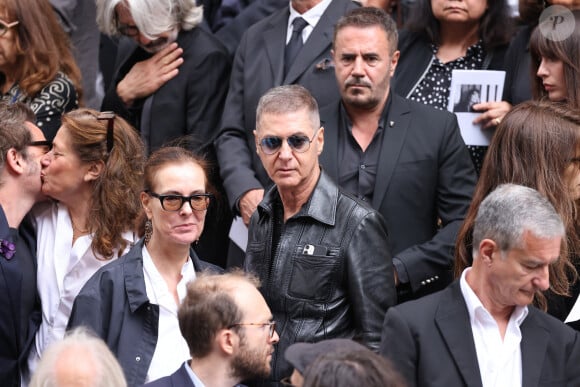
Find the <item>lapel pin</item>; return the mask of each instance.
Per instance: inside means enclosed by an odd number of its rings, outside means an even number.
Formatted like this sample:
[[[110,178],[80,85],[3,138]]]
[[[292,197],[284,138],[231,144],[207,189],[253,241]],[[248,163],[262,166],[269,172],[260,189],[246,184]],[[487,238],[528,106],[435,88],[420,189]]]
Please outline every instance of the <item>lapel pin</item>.
[[[394,121],[389,121],[389,127],[393,127],[395,123]]]

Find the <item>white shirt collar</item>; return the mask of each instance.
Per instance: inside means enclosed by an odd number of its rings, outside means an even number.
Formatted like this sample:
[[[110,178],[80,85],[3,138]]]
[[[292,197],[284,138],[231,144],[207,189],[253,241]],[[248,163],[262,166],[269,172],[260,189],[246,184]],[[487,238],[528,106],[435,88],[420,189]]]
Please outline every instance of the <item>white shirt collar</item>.
[[[291,2],[289,7],[290,11],[287,27],[287,37],[286,42],[289,41],[292,34],[293,27],[292,23],[296,17],[302,17],[308,24],[304,29],[302,35],[304,43],[306,41],[324,13],[330,4],[332,0],[322,0],[322,1],[304,13],[300,14],[292,7]]]
[[[466,277],[467,272],[471,270],[471,267],[467,267],[462,273],[460,280],[460,288],[467,307],[470,318],[470,321],[473,326],[476,318],[476,311],[483,310],[491,315],[483,305],[481,301],[467,282]],[[528,306],[516,306],[510,318],[515,320],[517,326],[521,326],[528,314]]]

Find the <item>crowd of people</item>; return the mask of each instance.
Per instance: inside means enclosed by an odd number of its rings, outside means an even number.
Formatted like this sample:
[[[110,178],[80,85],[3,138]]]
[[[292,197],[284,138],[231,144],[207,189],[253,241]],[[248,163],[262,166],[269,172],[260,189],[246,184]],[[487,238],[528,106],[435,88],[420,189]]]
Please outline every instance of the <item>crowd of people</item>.
[[[514,16],[507,0],[96,0],[90,5],[56,0],[0,0],[0,384],[7,387],[76,386],[338,387],[347,386],[580,386],[580,4],[580,0],[520,1],[519,16]],[[505,71],[504,94],[489,98],[479,69]],[[475,129],[492,134],[490,143],[472,143],[458,116],[470,113]],[[454,70],[473,70],[460,99],[452,100]],[[88,47],[99,32],[115,53],[103,49],[103,78],[98,73],[98,51]]]

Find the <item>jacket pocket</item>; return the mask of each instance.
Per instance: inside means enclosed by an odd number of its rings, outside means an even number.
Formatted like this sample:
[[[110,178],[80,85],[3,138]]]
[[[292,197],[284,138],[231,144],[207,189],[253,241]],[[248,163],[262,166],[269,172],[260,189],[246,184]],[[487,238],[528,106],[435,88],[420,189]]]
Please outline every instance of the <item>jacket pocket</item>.
[[[337,277],[337,272],[339,269],[339,257],[327,256],[307,255],[298,253],[293,256],[293,262],[291,270],[288,291],[289,296],[296,298],[320,302],[325,302],[329,300],[336,285]]]

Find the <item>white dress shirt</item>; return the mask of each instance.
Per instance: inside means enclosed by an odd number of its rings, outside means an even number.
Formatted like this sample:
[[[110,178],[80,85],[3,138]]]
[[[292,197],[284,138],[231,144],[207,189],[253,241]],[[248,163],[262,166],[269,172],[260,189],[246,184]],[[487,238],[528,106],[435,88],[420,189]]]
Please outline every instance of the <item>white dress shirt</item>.
[[[522,338],[520,327],[529,312],[527,307],[516,306],[509,320],[503,341],[497,323],[490,313],[485,308],[478,297],[466,281],[466,273],[472,268],[467,268],[463,271],[460,281],[460,287],[468,309],[483,387],[511,387],[522,386],[522,368],[520,343]]]
[[[152,381],[172,374],[186,361],[191,358],[188,346],[180,331],[177,313],[179,305],[175,301],[172,294],[169,290],[167,284],[157,269],[145,245],[142,251],[144,276],[147,296],[150,302],[159,306],[158,339],[149,369],[147,373],[146,382]],[[180,303],[185,297],[187,283],[195,279],[195,271],[191,258],[182,267],[181,273],[182,277],[177,286],[178,299]]]
[[[298,17],[302,17],[308,24],[302,31],[302,37],[303,43],[307,41],[308,38],[332,0],[323,0],[315,6],[304,13],[300,14],[290,5],[290,13],[288,22],[287,26],[287,30],[286,45],[290,40],[292,35],[293,29],[293,24],[294,19]]]
[[[29,356],[29,365],[32,372],[35,368],[39,357],[50,344],[63,338],[70,315],[74,300],[87,280],[101,267],[111,260],[97,259],[91,247],[92,235],[80,236],[72,245],[73,235],[73,229],[69,213],[65,206],[56,202],[46,202],[34,208],[33,213],[37,226],[37,257],[38,263],[37,284],[42,306],[42,321],[35,338],[35,343]],[[130,243],[124,253],[126,253],[135,241],[136,237],[132,232],[125,232],[122,237]]]

